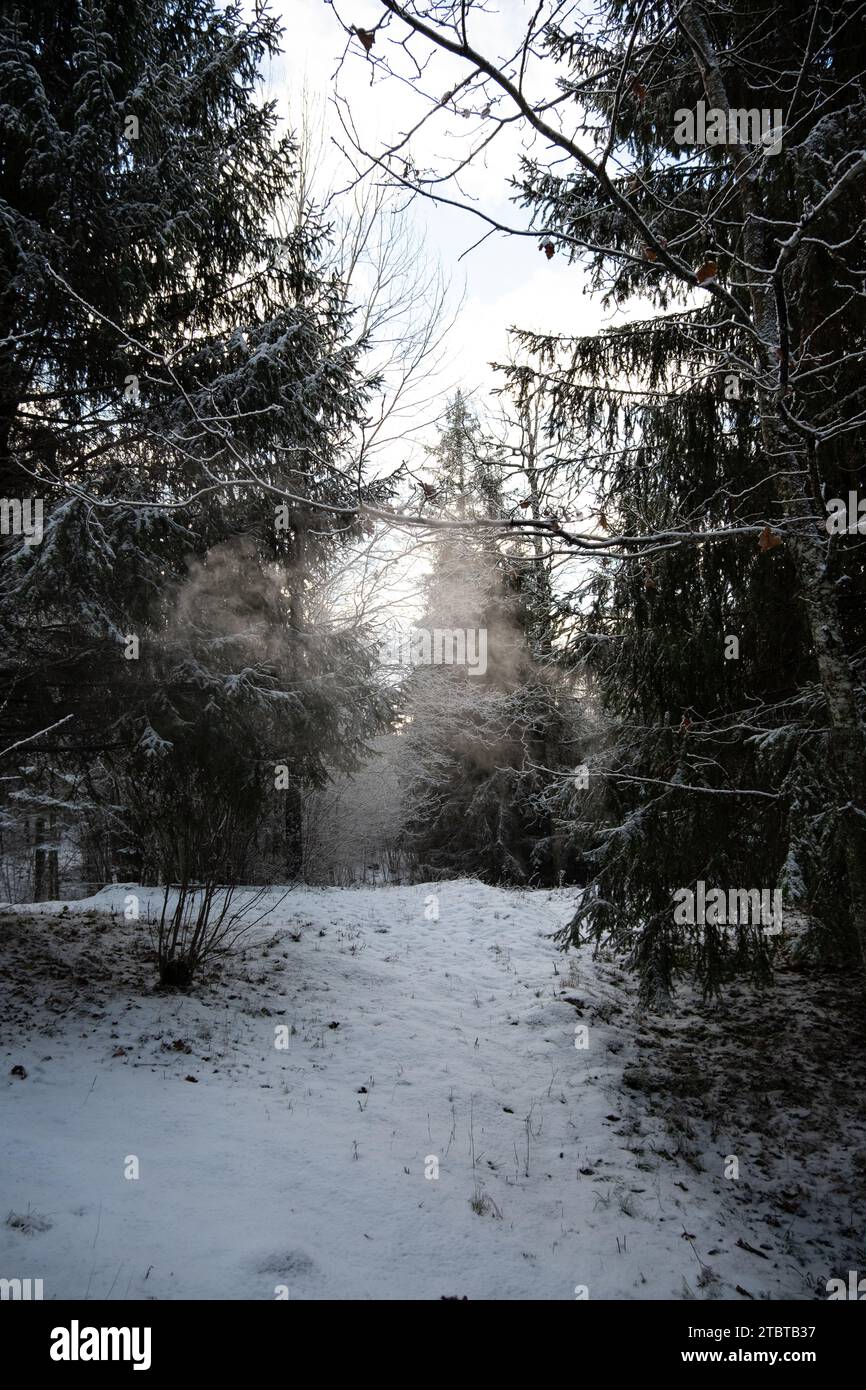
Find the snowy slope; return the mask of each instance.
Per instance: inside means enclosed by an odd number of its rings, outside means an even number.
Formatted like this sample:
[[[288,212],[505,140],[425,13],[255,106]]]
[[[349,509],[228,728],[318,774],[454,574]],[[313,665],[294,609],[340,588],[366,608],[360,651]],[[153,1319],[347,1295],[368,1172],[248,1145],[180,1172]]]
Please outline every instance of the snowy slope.
[[[355,1299],[573,1299],[583,1285],[590,1299],[735,1298],[738,1283],[756,1297],[811,1297],[801,1272],[766,1243],[767,1259],[734,1244],[767,1242],[766,1229],[732,1221],[721,1165],[699,1173],[657,1152],[667,1141],[620,1078],[633,1053],[633,984],[614,966],[573,951],[564,958],[549,937],[572,913],[573,893],[508,891],[460,881],[401,888],[295,890],[273,909],[238,964],[191,995],[155,993],[141,925],[122,921],[123,887],[69,905],[47,904],[0,914],[5,981],[0,1092],[0,1204],[16,1218],[0,1228],[0,1275],[44,1278],[46,1298]],[[54,956],[42,973],[31,970],[34,940],[45,928]],[[588,1047],[575,1047],[575,1028],[588,1026]],[[290,1029],[286,1050],[275,1047],[276,1028]],[[138,1180],[123,1176],[132,1155],[139,1160]]]

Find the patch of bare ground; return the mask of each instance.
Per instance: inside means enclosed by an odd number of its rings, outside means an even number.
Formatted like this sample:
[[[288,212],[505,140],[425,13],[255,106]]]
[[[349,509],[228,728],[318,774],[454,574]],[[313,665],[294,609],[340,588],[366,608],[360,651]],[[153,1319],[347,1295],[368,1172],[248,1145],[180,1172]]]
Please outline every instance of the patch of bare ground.
[[[733,1213],[746,1207],[751,1218],[768,1227],[766,1250],[783,1250],[806,1272],[815,1296],[826,1297],[826,1278],[866,1269],[866,1002],[860,980],[784,963],[768,987],[733,984],[721,999],[708,1002],[692,997],[671,1017],[636,1012],[635,1051],[622,1079],[641,1109],[662,1121],[670,1142],[655,1151],[689,1169],[717,1174],[719,1194],[728,1193]]]

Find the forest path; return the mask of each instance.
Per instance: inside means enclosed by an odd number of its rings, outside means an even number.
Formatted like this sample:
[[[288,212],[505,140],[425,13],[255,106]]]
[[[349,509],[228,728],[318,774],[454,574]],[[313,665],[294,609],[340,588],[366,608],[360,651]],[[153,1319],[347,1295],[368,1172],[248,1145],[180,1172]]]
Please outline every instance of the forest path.
[[[699,1173],[667,1151],[676,1148],[641,1096],[622,1086],[622,1068],[654,1045],[635,1003],[634,981],[585,950],[562,956],[550,937],[573,912],[575,891],[507,891],[465,880],[409,887],[293,890],[280,904],[278,890],[242,961],[190,995],[152,993],[151,968],[140,950],[141,924],[123,922],[123,885],[71,905],[45,904],[0,916],[8,975],[3,1041],[1,1203],[26,1223],[0,1226],[0,1275],[43,1277],[46,1298],[417,1298],[521,1299],[735,1297],[738,1283],[755,1296],[806,1297],[802,1276],[742,1220],[733,1228],[721,1152]],[[47,916],[52,924],[52,960],[42,973],[27,968],[36,933]],[[736,1246],[738,1236],[768,1251],[766,1258]]]

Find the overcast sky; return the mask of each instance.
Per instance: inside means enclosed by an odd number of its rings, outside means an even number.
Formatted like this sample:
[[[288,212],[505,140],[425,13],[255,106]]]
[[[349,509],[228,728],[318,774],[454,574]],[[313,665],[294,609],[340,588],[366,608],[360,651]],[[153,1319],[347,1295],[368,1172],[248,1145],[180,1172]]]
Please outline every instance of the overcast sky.
[[[496,232],[475,249],[470,249],[489,228],[470,212],[442,206],[419,196],[411,205],[410,216],[451,286],[452,307],[463,303],[449,336],[444,366],[432,389],[441,399],[436,414],[458,384],[482,405],[501,378],[488,364],[508,358],[508,331],[511,326],[566,336],[588,333],[611,321],[611,314],[586,295],[583,271],[558,253],[548,260],[535,235],[518,237]],[[273,0],[282,4],[286,30],[283,55],[266,70],[267,85],[294,129],[305,89],[325,120],[326,169],[322,186],[345,187],[353,172],[335,143],[346,141],[334,102],[337,94],[344,99],[365,149],[376,152],[394,143],[432,107],[408,82],[377,76],[354,38],[347,55],[347,36],[331,6],[323,0]],[[517,175],[522,135],[512,127],[460,181],[464,194],[488,215],[508,226],[527,227],[528,214],[509,199],[508,179]],[[480,122],[439,111],[434,121],[411,140],[411,155],[416,168],[441,171],[448,161],[464,157],[473,128],[480,130]],[[469,35],[481,50],[496,58],[513,51],[537,0],[490,0],[498,6]],[[410,553],[403,568],[386,567],[374,581],[384,609],[413,611],[423,554]],[[424,90],[438,100],[468,73],[465,67],[451,56],[435,53],[424,74]],[[381,19],[383,9],[372,0],[335,0],[344,23],[370,29]],[[383,457],[391,465],[410,454],[414,468],[431,477],[423,444],[434,442],[436,431],[425,424],[412,447],[387,449]],[[374,50],[399,65],[401,54],[380,30]],[[538,82],[550,81],[550,63],[536,70],[530,92],[538,92]],[[452,197],[460,195],[450,186],[445,191]]]
[[[451,283],[454,303],[465,298],[448,349],[447,382],[485,393],[494,380],[487,363],[507,356],[507,330],[511,326],[570,334],[590,331],[604,320],[603,312],[583,294],[583,273],[557,256],[548,261],[534,237],[509,237],[499,232],[463,256],[487,229],[475,216],[418,198],[411,214],[423,232],[429,253],[437,258]],[[332,100],[337,90],[345,97],[367,147],[376,150],[415,123],[425,108],[409,86],[392,79],[369,82],[372,70],[354,42],[335,83],[334,76],[346,47],[346,37],[331,7],[322,0],[282,0],[287,31],[286,52],[268,73],[271,91],[282,103],[297,102],[304,82],[326,110],[329,136],[344,139]],[[527,226],[526,213],[508,201],[507,179],[516,172],[517,142],[495,148],[463,183],[485,212],[510,225]],[[460,120],[439,117],[424,135],[415,138],[411,149],[416,165],[433,165],[467,144]],[[527,12],[521,0],[503,0],[478,37],[490,46],[504,48]],[[448,90],[466,70],[441,54],[425,76],[425,87],[435,92]],[[345,21],[362,26],[375,24],[383,10],[369,0],[345,0],[338,6]],[[341,166],[339,152],[331,145],[335,169]]]

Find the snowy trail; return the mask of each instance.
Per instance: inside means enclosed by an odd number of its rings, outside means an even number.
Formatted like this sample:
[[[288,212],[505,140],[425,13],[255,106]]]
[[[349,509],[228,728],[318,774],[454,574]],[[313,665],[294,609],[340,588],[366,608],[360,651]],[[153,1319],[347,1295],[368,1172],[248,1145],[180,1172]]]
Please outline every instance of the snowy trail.
[[[132,994],[108,980],[78,978],[69,1008],[60,968],[36,992],[36,1029],[23,1034],[13,1015],[4,1029],[0,1200],[5,1211],[45,1218],[49,1229],[29,1231],[0,1224],[0,1275],[44,1278],[46,1298],[440,1299],[574,1299],[579,1285],[591,1298],[734,1297],[737,1282],[759,1295],[804,1297],[802,1283],[776,1260],[757,1258],[735,1247],[720,1171],[695,1173],[655,1154],[662,1144],[620,1082],[624,1062],[634,1055],[632,986],[618,970],[577,952],[563,958],[549,937],[571,914],[573,894],[509,891],[461,881],[404,888],[294,890],[260,928],[244,963],[202,994],[154,996],[149,971]],[[94,916],[122,908],[124,888],[70,906],[62,921],[97,960],[141,928]],[[0,925],[15,962],[15,917],[7,912]],[[588,1026],[588,1047],[575,1047],[575,1026]],[[439,920],[426,920],[425,907],[435,892]],[[702,1260],[718,1278],[699,1286]],[[278,1028],[289,1029],[286,1049],[275,1047]],[[9,1076],[13,1065],[25,1067],[27,1079]],[[135,1156],[140,1176],[125,1177]]]

